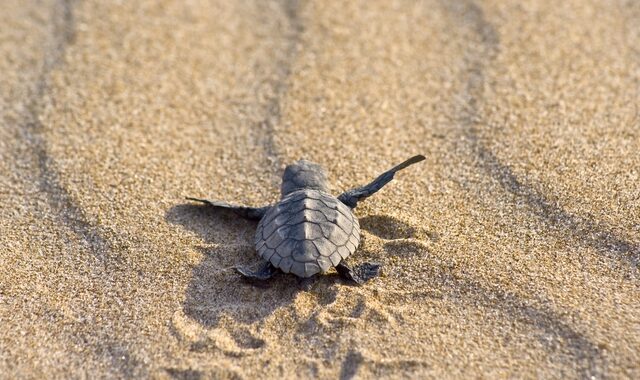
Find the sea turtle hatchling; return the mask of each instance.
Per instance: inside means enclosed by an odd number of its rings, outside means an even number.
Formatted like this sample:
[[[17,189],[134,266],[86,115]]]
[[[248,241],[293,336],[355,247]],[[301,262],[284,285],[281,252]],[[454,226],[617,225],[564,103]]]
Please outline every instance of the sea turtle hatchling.
[[[259,221],[255,237],[255,247],[262,262],[256,271],[241,266],[235,268],[245,277],[255,280],[266,280],[276,273],[278,269],[286,273],[292,273],[301,278],[307,278],[335,267],[339,274],[345,278],[360,284],[376,276],[379,271],[379,264],[366,263],[351,269],[344,261],[357,250],[360,242],[360,228],[358,220],[352,212],[359,202],[372,195],[393,179],[396,172],[425,159],[423,155],[417,155],[396,166],[382,174],[369,184],[347,191],[336,197],[329,194],[326,175],[321,166],[310,161],[300,160],[286,167],[282,180],[280,201],[274,205],[256,208],[234,205],[223,202],[192,198],[187,199],[207,204],[216,208],[228,209],[247,219]]]

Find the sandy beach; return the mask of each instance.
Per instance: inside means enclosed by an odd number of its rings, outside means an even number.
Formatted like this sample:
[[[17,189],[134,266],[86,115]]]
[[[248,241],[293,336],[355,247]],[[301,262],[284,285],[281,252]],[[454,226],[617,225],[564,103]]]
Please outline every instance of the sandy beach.
[[[438,378],[561,378],[640,379],[640,2],[631,1],[459,0],[323,1],[190,0],[186,1],[3,0],[0,23],[0,379],[83,378],[230,379],[243,378]],[[256,223],[185,201],[187,195],[261,207],[277,201],[283,166],[303,157],[325,166],[334,195],[364,183],[416,153],[427,159],[399,173],[394,181],[355,209],[362,228],[362,243],[351,262],[382,262],[382,275],[358,288],[332,272],[319,278],[310,290],[303,289],[292,275],[279,274],[261,288],[244,282],[231,267],[257,262],[253,244]]]

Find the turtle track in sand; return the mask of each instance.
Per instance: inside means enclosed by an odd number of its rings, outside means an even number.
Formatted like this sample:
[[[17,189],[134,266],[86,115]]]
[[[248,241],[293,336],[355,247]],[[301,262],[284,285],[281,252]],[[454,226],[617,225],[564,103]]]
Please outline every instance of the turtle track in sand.
[[[73,8],[75,4],[75,0],[58,0],[55,5],[53,21],[54,31],[50,49],[46,55],[42,71],[36,85],[36,91],[28,107],[29,113],[22,129],[24,140],[30,148],[38,165],[38,182],[40,188],[46,196],[50,207],[60,221],[78,236],[81,241],[85,242],[90,252],[97,258],[104,262],[108,259],[111,246],[110,242],[104,238],[98,227],[89,222],[82,207],[77,203],[61,183],[55,162],[48,152],[46,139],[44,135],[44,127],[39,120],[41,103],[46,91],[49,74],[62,63],[66,49],[73,41],[75,33],[75,24]]]
[[[295,61],[300,40],[304,27],[301,18],[301,0],[282,0],[281,6],[286,16],[289,31],[285,37],[285,47],[279,59],[274,63],[275,73],[274,77],[269,82],[270,89],[264,109],[265,116],[253,129],[253,137],[257,144],[263,148],[270,168],[274,171],[274,182],[277,188],[280,184],[280,170],[283,165],[282,157],[280,156],[276,141],[276,127],[282,121],[281,102],[286,93],[291,73],[291,68]]]
[[[75,23],[74,10],[77,0],[59,0],[54,2],[50,20],[52,31],[48,41],[42,46],[45,50],[40,72],[35,81],[34,89],[27,103],[25,116],[19,126],[20,136],[33,157],[17,158],[33,163],[25,167],[36,172],[34,181],[45,198],[51,213],[62,225],[72,231],[92,256],[104,265],[103,270],[107,267],[111,250],[111,243],[103,235],[100,228],[89,222],[83,209],[74,199],[61,182],[59,173],[54,160],[48,152],[45,129],[40,120],[40,113],[48,88],[48,82],[51,72],[62,65],[66,49],[73,43],[75,36]],[[91,335],[101,335],[100,344],[87,343],[86,331],[75,332],[89,347],[95,357],[110,363],[114,371],[126,377],[138,376],[144,373],[141,369],[140,362],[129,352],[125,343],[112,337],[106,329],[97,329],[92,331]],[[24,173],[28,177],[35,176],[33,172]]]
[[[528,183],[518,177],[507,163],[503,163],[481,140],[476,125],[479,120],[478,103],[482,101],[485,78],[485,68],[491,64],[500,49],[500,41],[497,31],[485,18],[482,10],[473,0],[467,0],[454,4],[443,0],[442,5],[458,19],[461,27],[468,28],[477,35],[481,43],[479,47],[469,47],[466,58],[469,64],[467,71],[467,83],[462,97],[467,102],[459,111],[463,134],[470,150],[478,159],[480,168],[489,176],[499,183],[502,188],[517,198],[513,203],[520,202],[528,205],[528,212],[541,220],[550,232],[558,235],[568,231],[579,245],[593,248],[615,260],[621,260],[627,263],[636,274],[640,263],[640,246],[616,234],[612,228],[600,222],[568,212],[552,202],[539,190],[540,186],[533,183]]]

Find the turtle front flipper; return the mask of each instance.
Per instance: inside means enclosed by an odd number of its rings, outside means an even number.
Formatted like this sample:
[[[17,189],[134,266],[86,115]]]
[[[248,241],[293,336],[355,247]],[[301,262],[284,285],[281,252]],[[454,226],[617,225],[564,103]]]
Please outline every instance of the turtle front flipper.
[[[352,208],[356,208],[358,201],[363,200],[377,192],[394,178],[395,173],[411,165],[424,160],[426,158],[421,155],[416,155],[382,174],[373,181],[367,185],[350,190],[338,196],[339,201]]]
[[[255,271],[247,267],[241,266],[235,267],[236,271],[238,272],[247,279],[250,280],[264,281],[269,279],[277,272],[277,268],[273,266],[270,262],[263,261],[260,265]]]
[[[343,262],[336,266],[336,269],[340,276],[349,281],[353,281],[359,285],[361,285],[373,278],[378,276],[380,272],[381,265],[376,263],[365,263],[358,265],[352,268]]]
[[[251,220],[260,220],[265,214],[271,206],[267,206],[258,208],[242,206],[234,205],[225,202],[219,201],[213,201],[202,199],[188,197],[185,199],[189,200],[199,202],[206,204],[215,208],[226,209],[230,210],[234,212],[238,215],[244,218]]]

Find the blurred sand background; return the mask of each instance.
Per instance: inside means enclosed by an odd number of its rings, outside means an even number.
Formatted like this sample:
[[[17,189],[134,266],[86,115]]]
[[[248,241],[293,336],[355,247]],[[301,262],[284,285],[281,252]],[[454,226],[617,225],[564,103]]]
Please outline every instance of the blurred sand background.
[[[0,21],[0,378],[336,378],[640,378],[640,115],[640,3],[636,1],[409,1],[254,1],[245,0],[127,1],[3,0]],[[302,157],[324,164],[336,193],[367,182],[391,166],[418,152],[428,159],[399,174],[391,184],[356,210],[363,228],[363,243],[353,262],[378,261],[384,264],[384,275],[360,288],[347,285],[335,275],[323,276],[310,291],[302,291],[293,277],[280,275],[262,289],[246,284],[228,267],[255,262],[252,244],[255,223],[185,203],[184,196],[206,197],[259,206],[276,201],[283,165]]]

